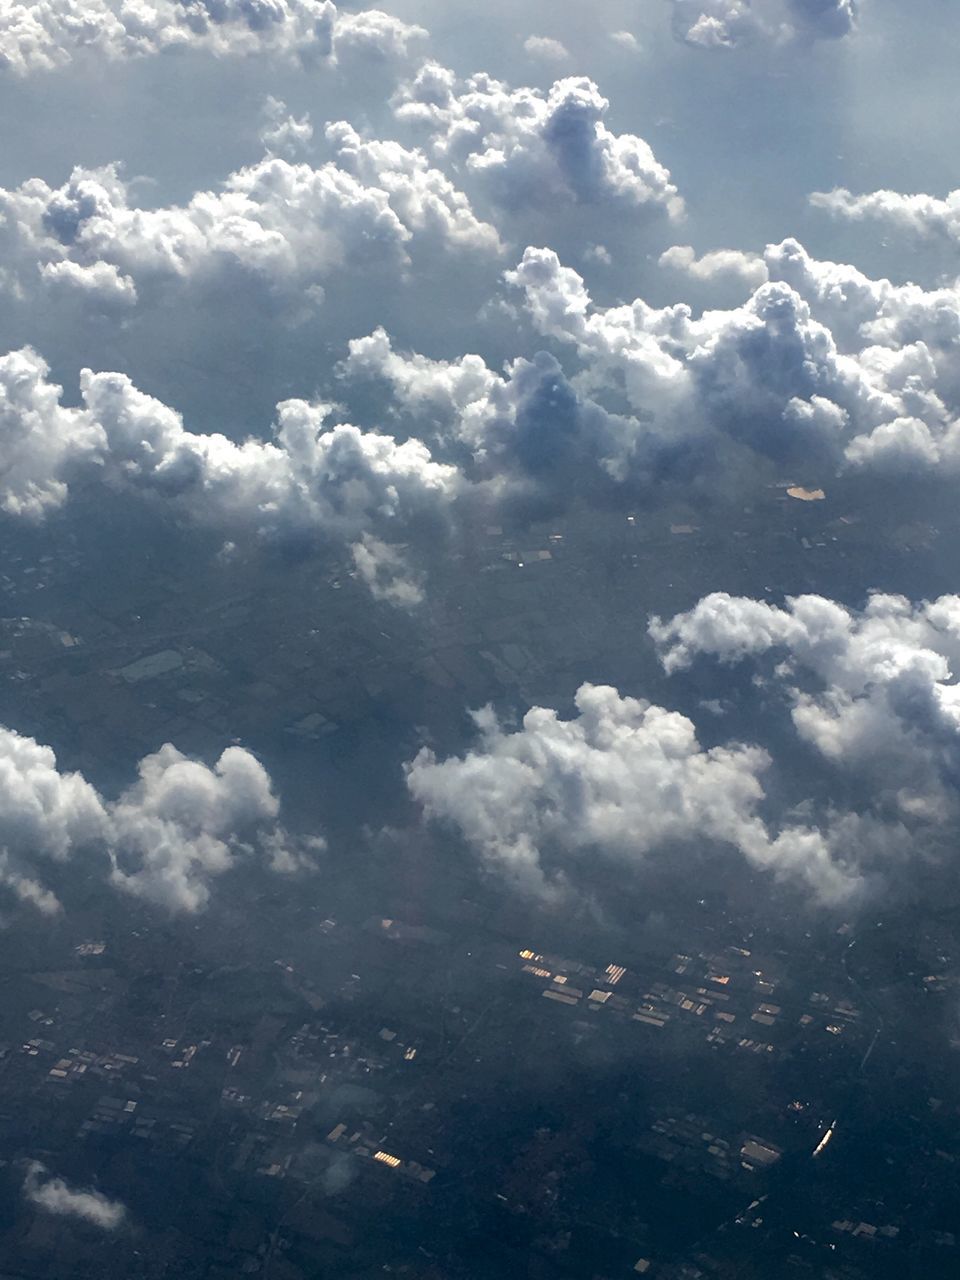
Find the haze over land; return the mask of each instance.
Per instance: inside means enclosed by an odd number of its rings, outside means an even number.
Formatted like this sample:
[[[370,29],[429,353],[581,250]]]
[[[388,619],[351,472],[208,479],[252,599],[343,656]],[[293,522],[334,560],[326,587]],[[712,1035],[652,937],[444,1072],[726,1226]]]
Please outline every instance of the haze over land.
[[[960,670],[960,211],[953,10],[936,0],[606,0],[525,5],[386,0],[376,9],[321,0],[16,0],[0,12],[0,107],[10,125],[0,159],[0,981],[0,1108],[5,1129],[0,1236],[10,1277],[491,1277],[952,1277],[957,1264]]]

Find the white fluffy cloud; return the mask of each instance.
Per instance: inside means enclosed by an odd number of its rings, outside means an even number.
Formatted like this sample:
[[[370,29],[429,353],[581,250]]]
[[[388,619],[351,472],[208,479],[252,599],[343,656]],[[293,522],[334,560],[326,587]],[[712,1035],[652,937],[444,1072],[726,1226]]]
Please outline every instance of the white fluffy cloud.
[[[795,240],[767,248],[762,265],[769,277],[741,307],[695,314],[684,304],[655,310],[639,298],[631,304],[604,309],[595,306],[580,275],[561,264],[553,250],[528,248],[518,268],[505,277],[521,291],[538,332],[574,346],[585,367],[577,383],[603,400],[605,389],[620,388],[634,413],[646,413],[666,438],[711,428],[759,451],[779,456],[786,450],[808,455],[818,465],[892,466],[899,470],[955,467],[960,459],[956,421],[960,400],[960,295],[954,287],[934,291],[871,280],[850,266],[813,261]]]
[[[729,282],[742,285],[750,289],[757,288],[768,279],[767,266],[759,255],[736,250],[716,250],[705,253],[698,258],[693,248],[687,245],[674,245],[661,254],[659,260],[660,266],[680,272],[699,282]]]
[[[341,14],[331,0],[150,0],[149,4],[131,0],[12,0],[0,9],[0,68],[20,75],[57,68],[91,53],[113,60],[200,48],[216,55],[240,55],[264,52],[297,59],[305,64],[331,63],[346,55],[404,58],[411,44],[427,34],[422,30],[378,10]]]
[[[434,153],[482,181],[491,198],[509,210],[531,205],[542,209],[555,200],[588,204],[615,202],[628,207],[661,210],[674,217],[682,214],[682,202],[668,172],[642,138],[631,134],[614,134],[603,121],[610,105],[590,79],[568,78],[556,81],[547,93],[531,88],[513,89],[483,73],[461,82],[450,69],[429,62],[396,94],[395,109],[398,119],[427,128]]]
[[[756,38],[764,30],[756,18],[749,0],[673,0],[673,26],[675,34],[689,44],[701,48],[731,48],[744,41]]]
[[[656,849],[705,841],[735,848],[753,864],[782,877],[805,881],[823,901],[840,901],[857,888],[857,874],[844,866],[829,838],[811,827],[788,826],[774,835],[756,813],[765,795],[759,778],[770,762],[763,750],[738,744],[703,750],[688,718],[638,699],[623,697],[613,688],[586,684],[576,693],[577,717],[562,721],[553,710],[532,708],[516,732],[505,731],[489,708],[475,715],[481,743],[466,755],[439,761],[426,748],[406,766],[408,787],[430,817],[455,824],[484,857],[528,887],[539,891],[575,872],[577,859],[613,857],[628,863]]]
[[[550,62],[559,62],[567,60],[570,55],[566,47],[559,41],[550,37],[531,35],[524,42],[524,50],[532,57]]]
[[[830,326],[838,344],[855,353],[863,376],[876,391],[861,434],[853,437],[845,449],[850,465],[903,472],[955,473],[960,465],[960,431],[956,422],[960,411],[960,289],[955,283],[929,290],[912,283],[897,285],[886,279],[870,279],[851,265],[813,260],[795,240],[766,248],[765,259],[772,279],[784,281],[801,294],[819,320]]]
[[[542,351],[531,360],[519,358],[509,363],[501,375],[488,368],[480,356],[468,354],[455,361],[432,360],[421,355],[397,353],[383,328],[350,342],[348,357],[341,364],[341,373],[348,378],[371,378],[387,383],[392,395],[392,409],[407,415],[421,433],[456,455],[458,446],[472,464],[471,477],[503,493],[529,484],[570,496],[569,487],[589,481],[592,472],[615,481],[625,479],[635,464],[642,465],[644,429],[636,419],[608,412],[573,388],[554,357]]]
[[[50,1176],[45,1166],[38,1161],[31,1161],[28,1165],[23,1187],[23,1194],[28,1202],[56,1215],[79,1218],[106,1231],[114,1231],[122,1224],[126,1216],[126,1208],[121,1202],[112,1200],[99,1191],[88,1189],[82,1190],[71,1187],[64,1179]]]
[[[0,730],[0,793],[3,799],[0,827],[3,847],[11,857],[28,857],[34,854],[57,861],[65,861],[76,846],[95,843],[106,838],[109,824],[99,794],[79,773],[60,773],[53,750],[6,728]]]
[[[259,136],[266,153],[294,161],[309,150],[313,140],[314,131],[308,112],[298,118],[288,111],[286,104],[280,99],[270,95],[265,101],[263,109],[263,127]]]
[[[797,733],[833,765],[870,779],[874,787],[880,786],[900,817],[940,821],[958,815],[957,784],[960,779],[960,687],[955,676],[960,667],[960,596],[946,596],[916,605],[902,597],[876,593],[858,613],[816,594],[789,598],[782,607],[747,598],[713,592],[689,611],[666,621],[654,618],[649,628],[668,673],[688,667],[700,654],[731,664],[770,653],[781,661],[770,678],[787,692]]]
[[[741,423],[751,424],[756,445],[777,450],[784,436],[795,433],[795,424],[786,412],[793,401],[811,403],[816,398],[838,402],[844,411],[860,397],[860,382],[856,363],[838,352],[827,329],[812,319],[808,305],[788,286],[764,283],[741,308],[705,313],[697,319],[685,304],[657,310],[638,299],[632,304],[607,309],[595,308],[581,276],[562,265],[552,250],[528,248],[517,270],[507,273],[507,281],[523,290],[528,311],[541,334],[573,344],[586,364],[583,380],[600,394],[604,386],[620,387],[632,409],[647,413],[668,435],[700,430],[711,424],[734,432]]]
[[[208,901],[211,881],[232,866],[238,856],[259,849],[266,862],[277,870],[291,870],[304,863],[318,842],[297,843],[277,824],[279,805],[266,770],[246,749],[228,747],[212,768],[185,756],[168,743],[138,764],[138,781],[114,801],[107,801],[81,774],[60,772],[53,750],[6,727],[0,729],[0,881],[20,899],[49,915],[60,909],[55,893],[45,884],[44,863],[65,863],[77,854],[107,852],[112,868],[109,879],[118,888],[174,910],[196,911]]]
[[[253,439],[238,444],[219,434],[197,434],[186,429],[178,412],[138,390],[124,374],[81,372],[82,407],[65,409],[60,402],[61,389],[47,381],[47,366],[37,354],[26,348],[0,360],[0,429],[9,463],[0,479],[0,506],[11,514],[37,517],[67,500],[71,475],[157,494],[178,504],[196,520],[229,528],[249,528],[262,533],[298,529],[350,540],[443,509],[459,492],[460,476],[454,467],[434,461],[425,445],[413,438],[399,443],[392,437],[345,424],[329,425],[330,406],[292,399],[279,404],[272,441]]]
[[[219,190],[200,191],[185,205],[139,208],[117,166],[75,170],[59,189],[36,177],[11,190],[0,189],[0,259],[7,288],[24,295],[41,282],[111,307],[133,304],[143,286],[199,283],[231,273],[235,288],[252,279],[268,292],[288,295],[300,306],[305,296],[319,297],[324,279],[339,269],[403,267],[418,246],[495,251],[499,244],[496,230],[476,218],[465,196],[419,152],[393,143],[364,140],[345,122],[328,126],[326,135],[338,158],[316,168],[280,155],[306,142],[310,122],[283,117],[282,104],[274,103],[275,125],[266,132],[273,154],[230,175]]]
[[[497,251],[500,247],[498,234],[493,226],[477,219],[466,196],[439,170],[430,166],[426,157],[418,149],[407,149],[396,142],[363,139],[349,123],[341,121],[327,126],[326,137],[335,150],[338,166],[358,179],[370,188],[386,192],[390,205],[410,233],[426,233],[451,246],[484,251]]]
[[[108,806],[113,883],[121,889],[174,910],[196,911],[208,902],[210,881],[232,866],[246,839],[256,840],[258,827],[274,831],[279,809],[266,769],[247,751],[238,747],[227,748],[212,768],[186,757],[169,743],[139,763],[139,781]]]
[[[529,248],[505,279],[520,292],[537,333],[575,348],[579,369],[568,377],[553,355],[515,359],[497,373],[475,354],[447,361],[396,351],[384,329],[350,342],[342,373],[384,381],[392,391],[392,409],[407,417],[409,427],[482,481],[535,480],[558,491],[596,477],[621,482],[649,477],[680,448],[692,461],[714,455],[702,447],[711,435],[736,450],[750,450],[829,474],[842,467],[947,473],[960,467],[960,291],[951,286],[934,290],[871,279],[850,265],[814,260],[796,240],[787,240],[758,255],[732,249],[697,256],[689,246],[673,246],[660,260],[703,281],[731,279],[754,290],[741,306],[698,313],[683,303],[656,309],[642,301],[608,308],[596,307],[579,273],[562,265],[553,250]]]
[[[857,195],[844,188],[837,188],[831,191],[814,193],[810,198],[813,205],[841,218],[853,221],[876,221],[923,238],[940,239],[950,242],[960,241],[960,190],[955,190],[940,198],[925,194],[907,194],[888,189]]]
[[[858,15],[858,0],[672,0],[674,33],[691,46],[708,49],[727,49],[760,41],[781,43],[798,39],[833,39],[847,36],[855,29]]]
[[[47,380],[48,366],[35,352],[26,348],[0,357],[0,509],[10,515],[37,519],[66,500],[67,477],[75,458],[89,456],[103,446],[105,439],[102,429],[88,417],[60,405],[61,389]]]

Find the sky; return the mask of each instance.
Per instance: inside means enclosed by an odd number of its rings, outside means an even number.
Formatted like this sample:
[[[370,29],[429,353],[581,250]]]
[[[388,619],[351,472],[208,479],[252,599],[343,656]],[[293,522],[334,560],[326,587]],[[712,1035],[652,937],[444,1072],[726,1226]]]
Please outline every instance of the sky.
[[[892,484],[919,522],[949,497],[960,476],[960,193],[953,188],[960,116],[948,109],[956,71],[947,0],[603,0],[470,5],[400,0],[372,9],[320,0],[47,0],[8,4],[0,16],[0,294],[0,519],[8,531],[166,512],[203,556],[267,544],[345,560],[372,602],[425,637],[444,601],[434,564],[487,524],[693,504],[718,487],[737,501],[787,476],[876,505]],[[916,862],[944,862],[958,821],[960,597],[912,595],[854,564],[842,599],[825,582],[797,595],[758,581],[747,595],[712,589],[670,614],[654,599],[641,645],[658,667],[656,690],[613,688],[587,671],[564,692],[565,706],[464,707],[463,739],[444,748],[424,739],[392,761],[417,823],[446,826],[507,891],[552,897],[588,890],[594,864],[638,865],[664,846],[715,845],[826,912],[876,900]],[[159,741],[111,792],[101,761],[61,766],[56,747],[13,723],[0,727],[0,881],[21,909],[57,914],[56,866],[88,858],[106,893],[131,894],[170,912],[202,913],[220,877],[253,858],[280,875],[308,875],[328,846],[322,828],[288,829],[273,764],[250,743],[228,741],[208,760]],[[813,798],[781,797],[795,759],[819,777]],[[703,704],[739,703],[728,728],[713,710],[693,715],[692,680]],[[32,1172],[33,1195],[74,1195]]]

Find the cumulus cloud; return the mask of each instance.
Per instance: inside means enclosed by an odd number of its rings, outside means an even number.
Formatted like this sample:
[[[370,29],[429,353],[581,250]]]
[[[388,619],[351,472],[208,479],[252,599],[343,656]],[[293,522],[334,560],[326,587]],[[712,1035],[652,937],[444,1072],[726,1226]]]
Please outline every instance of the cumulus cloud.
[[[726,279],[754,289],[742,305],[696,313],[684,303],[657,309],[640,300],[607,309],[594,304],[583,278],[548,249],[529,248],[505,280],[520,292],[537,333],[573,348],[579,365],[569,376],[552,353],[513,360],[496,372],[478,354],[445,361],[397,351],[383,328],[350,343],[342,374],[385,382],[392,394],[390,410],[475,479],[508,486],[526,481],[568,496],[590,481],[643,482],[677,468],[716,466],[747,451],[828,475],[845,468],[948,473],[960,466],[960,292],[953,285],[934,290],[871,279],[850,265],[815,260],[793,239],[756,254],[723,250],[697,257],[690,246],[672,246],[660,263],[704,282]]]
[[[527,309],[539,333],[573,346],[585,367],[577,382],[602,400],[611,387],[621,389],[634,413],[646,413],[665,439],[708,430],[773,458],[795,457],[820,467],[880,465],[923,468],[956,464],[958,392],[960,388],[958,292],[953,287],[934,291],[871,280],[850,266],[813,261],[795,240],[769,247],[754,269],[769,276],[742,306],[695,315],[685,304],[656,309],[641,300],[606,309],[595,306],[582,278],[548,249],[527,248],[519,267],[506,273],[507,282],[522,290]],[[691,262],[682,246],[680,254],[668,250],[667,264]]]
[[[208,902],[211,881],[231,867],[239,856],[257,851],[276,870],[292,870],[308,861],[311,849],[321,848],[322,842],[296,842],[278,823],[279,805],[266,770],[249,751],[235,746],[227,748],[212,767],[187,757],[168,743],[138,765],[138,780],[115,801],[106,800],[80,773],[62,773],[52,748],[0,726],[0,881],[20,899],[49,915],[61,909],[56,895],[44,882],[43,864],[65,863],[78,854],[107,854],[110,881],[120,889],[173,910],[195,912]]]
[[[267,53],[300,61],[303,65],[331,64],[346,56],[405,58],[410,45],[426,35],[425,31],[377,10],[341,14],[331,0],[151,0],[150,4],[130,3],[126,0],[13,0],[0,11],[0,69],[21,75],[57,68],[91,55],[115,60],[197,49],[224,56]]]
[[[26,348],[0,357],[0,508],[9,515],[36,519],[65,502],[67,494],[67,477],[75,458],[89,456],[104,444],[104,436],[101,428],[87,417],[60,405],[61,389],[47,380],[48,366],[35,352]]]
[[[327,125],[326,136],[335,151],[339,167],[357,178],[370,188],[386,191],[391,206],[409,232],[436,236],[443,244],[483,251],[497,251],[500,247],[498,233],[492,225],[480,221],[474,213],[466,196],[441,172],[431,166],[421,151],[408,149],[395,142],[363,139],[349,123],[342,121]]]
[[[819,320],[830,326],[837,342],[855,353],[864,376],[879,392],[873,401],[874,423],[867,418],[864,433],[852,439],[846,449],[847,462],[855,466],[906,472],[953,473],[960,464],[957,418],[960,407],[960,288],[954,283],[927,290],[913,283],[895,284],[885,278],[871,279],[849,264],[814,260],[795,239],[766,247],[765,259],[771,278],[784,281],[804,297]]]
[[[703,49],[728,49],[759,42],[783,43],[791,40],[834,39],[849,35],[857,27],[858,0],[672,0],[672,21],[675,35],[686,43]]]
[[[674,33],[688,44],[701,48],[731,48],[744,41],[756,38],[762,33],[763,27],[758,21],[749,0],[674,0],[672,17]]]
[[[310,122],[284,117],[282,104],[273,102],[274,125],[266,131],[272,154],[228,176],[220,189],[197,192],[187,204],[153,208],[138,207],[116,164],[96,169],[75,168],[63,186],[52,187],[38,177],[0,194],[0,247],[8,288],[22,295],[39,282],[112,306],[133,304],[143,287],[199,284],[228,275],[235,287],[255,281],[267,293],[286,295],[300,305],[305,295],[318,297],[327,276],[338,269],[401,268],[409,262],[408,251],[421,247],[495,251],[499,244],[496,231],[475,216],[466,197],[418,151],[392,143],[364,140],[345,122],[329,125],[325,134],[338,159],[316,167],[282,157],[309,140]]]
[[[786,693],[797,733],[832,765],[870,779],[877,800],[881,790],[901,819],[918,818],[939,822],[960,817],[956,786],[960,778],[960,691],[955,674],[960,668],[960,597],[948,596],[915,605],[900,596],[876,593],[859,612],[818,595],[789,597],[783,606],[713,592],[688,611],[666,621],[654,617],[649,628],[667,672],[681,671],[702,654],[731,665],[770,653],[779,663],[769,678]]]
[[[9,860],[26,860],[35,856],[60,862],[65,861],[76,847],[95,844],[108,838],[109,824],[100,796],[80,773],[60,773],[53,750],[9,729],[0,728],[0,791],[3,801],[0,823],[0,844]]]
[[[291,399],[278,405],[272,440],[249,439],[238,444],[222,435],[190,432],[177,411],[138,390],[124,374],[82,371],[80,382],[82,405],[69,409],[60,404],[61,388],[47,381],[48,368],[36,353],[26,348],[0,360],[0,438],[5,444],[6,466],[0,477],[0,507],[11,515],[38,518],[67,501],[72,480],[127,490],[174,506],[182,515],[227,533],[275,537],[307,535],[352,544],[395,528],[408,530],[424,520],[435,525],[462,489],[462,476],[455,466],[435,461],[424,443],[328,422],[332,406]]]
[[[960,190],[954,190],[942,198],[924,194],[907,194],[888,189],[860,195],[856,195],[844,188],[837,188],[831,191],[813,193],[810,198],[812,204],[837,217],[856,222],[875,221],[923,238],[944,240],[954,242],[960,240]]]
[[[569,52],[561,42],[550,37],[531,35],[524,42],[524,49],[530,56],[547,61],[565,61],[569,56]]]
[[[793,399],[808,400],[815,396],[847,403],[856,400],[859,389],[855,363],[838,353],[827,329],[813,320],[805,302],[784,284],[763,284],[740,309],[704,313],[698,320],[685,304],[656,310],[639,299],[630,305],[604,309],[594,307],[583,280],[574,270],[564,267],[552,250],[528,248],[518,268],[506,274],[508,282],[523,290],[528,311],[540,333],[574,345],[587,367],[582,379],[600,395],[604,385],[620,387],[632,409],[649,414],[669,438],[713,427],[732,435],[748,432],[750,445],[776,455],[796,438],[793,422],[783,414]]]
[[[392,393],[391,408],[408,416],[420,432],[456,454],[474,481],[487,483],[499,496],[518,496],[525,486],[567,497],[595,477],[620,482],[647,459],[644,427],[636,418],[612,413],[576,391],[553,356],[543,351],[530,360],[519,358],[507,364],[502,375],[490,369],[479,355],[469,354],[455,361],[432,360],[421,355],[398,353],[383,328],[364,338],[352,340],[340,373],[349,378],[366,378],[383,381]]]
[[[55,1215],[78,1218],[106,1231],[114,1231],[121,1226],[126,1216],[126,1208],[121,1202],[112,1200],[99,1191],[89,1189],[81,1190],[73,1188],[62,1178],[50,1176],[45,1166],[38,1161],[31,1161],[28,1165],[23,1187],[23,1194],[28,1202]]]
[[[736,849],[753,865],[805,883],[824,901],[840,901],[856,890],[858,879],[825,835],[812,827],[787,826],[774,835],[756,812],[765,796],[760,778],[771,761],[764,751],[737,743],[705,750],[697,740],[694,725],[684,716],[642,700],[621,696],[615,688],[585,684],[576,693],[577,716],[562,721],[553,710],[532,707],[516,732],[506,731],[489,708],[474,715],[481,742],[465,755],[440,761],[426,748],[406,766],[408,788],[431,818],[451,823],[492,864],[534,891],[550,890],[576,874],[579,860],[613,858],[629,864],[656,850],[705,841]]]
[[[737,250],[714,250],[697,257],[692,246],[676,245],[669,248],[660,255],[659,265],[684,274],[699,282],[710,283],[719,281],[742,285],[750,289],[757,288],[768,279],[767,266],[759,255]]]
[[[210,881],[231,867],[245,837],[255,837],[259,825],[273,827],[280,808],[266,770],[250,752],[238,747],[227,748],[212,768],[186,757],[169,743],[139,763],[137,782],[107,807],[110,825],[111,880],[120,889],[174,910],[195,911],[207,904]]]
[[[424,64],[413,80],[401,87],[394,101],[397,118],[428,130],[432,150],[483,183],[491,198],[511,211],[527,206],[542,208],[555,200],[585,204],[612,202],[628,207],[662,211],[673,217],[682,215],[682,202],[666,168],[656,158],[648,143],[633,134],[614,134],[603,121],[610,106],[591,79],[573,77],[559,80],[545,93],[529,87],[515,90],[483,73],[460,81],[452,71],[433,62]]]
[[[265,101],[263,111],[264,124],[260,134],[260,138],[266,152],[293,161],[309,151],[313,138],[313,128],[308,112],[298,118],[288,111],[286,103],[270,94]]]

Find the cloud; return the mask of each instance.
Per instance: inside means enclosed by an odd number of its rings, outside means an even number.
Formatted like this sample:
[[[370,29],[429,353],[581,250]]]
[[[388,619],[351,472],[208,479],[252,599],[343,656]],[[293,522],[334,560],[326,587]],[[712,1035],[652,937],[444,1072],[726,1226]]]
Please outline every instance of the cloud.
[[[831,326],[838,342],[856,352],[861,372],[878,393],[872,400],[873,422],[867,416],[864,433],[853,438],[846,447],[846,462],[855,467],[906,473],[951,474],[960,466],[960,435],[956,424],[960,405],[960,288],[954,283],[927,291],[914,283],[898,285],[884,278],[872,279],[848,264],[813,260],[795,240],[767,247],[765,258],[772,279],[783,280],[800,293],[820,320]]]
[[[515,90],[483,73],[460,81],[451,70],[428,61],[410,82],[401,86],[394,100],[397,118],[427,130],[433,153],[460,167],[482,184],[492,200],[509,210],[549,207],[551,201],[591,205],[610,203],[680,216],[684,207],[667,169],[657,160],[647,142],[633,134],[614,134],[603,121],[610,106],[591,79],[572,77],[556,81],[547,93],[529,87]]]
[[[47,889],[38,881],[11,867],[9,856],[5,851],[0,851],[0,884],[10,890],[18,900],[33,907],[44,915],[53,916],[61,910],[61,905],[55,893]]]
[[[431,167],[422,152],[405,148],[398,143],[363,139],[349,123],[341,121],[326,126],[326,137],[335,150],[339,167],[359,179],[371,188],[387,192],[390,204],[410,233],[426,233],[451,246],[494,253],[501,248],[495,227],[476,218],[466,196],[439,170]]]
[[[247,838],[256,840],[258,828],[265,826],[273,839],[279,807],[267,772],[251,753],[239,747],[226,748],[212,768],[185,756],[169,743],[139,763],[137,782],[107,807],[110,823],[111,880],[118,888],[172,910],[194,912],[208,903],[210,881],[232,867]]]
[[[365,338],[352,340],[339,372],[346,378],[380,380],[391,392],[391,411],[404,414],[416,428],[457,460],[474,483],[486,483],[493,496],[520,498],[524,492],[566,500],[593,481],[623,481],[645,461],[645,430],[637,419],[612,413],[575,391],[555,357],[544,352],[508,363],[502,376],[488,368],[480,356],[469,354],[455,361],[432,360],[420,355],[395,352],[389,335],[381,328]]]
[[[855,222],[875,221],[924,239],[933,239],[954,242],[960,240],[960,190],[955,190],[940,198],[925,194],[906,194],[887,189],[857,196],[845,188],[836,188],[831,191],[813,193],[810,198],[811,204],[839,218]]]
[[[264,124],[260,134],[260,139],[267,154],[294,160],[310,150],[314,131],[308,112],[298,118],[289,113],[286,105],[282,100],[270,95],[265,101],[263,110]]]
[[[80,773],[60,773],[53,750],[9,729],[0,727],[0,793],[3,801],[0,819],[0,844],[10,860],[28,860],[34,857],[60,862],[65,861],[76,847],[92,845],[109,838],[109,822],[100,796]]]
[[[267,54],[299,61],[305,65],[332,64],[345,57],[405,59],[410,45],[427,35],[424,30],[377,10],[341,14],[330,0],[150,0],[149,4],[118,0],[12,0],[0,13],[0,69],[21,75],[62,67],[82,57],[97,56],[117,60],[198,49],[220,56]]]
[[[530,890],[549,891],[577,874],[577,863],[606,857],[629,865],[655,850],[705,841],[736,849],[753,865],[770,871],[779,878],[799,879],[824,901],[841,901],[856,890],[859,880],[824,834],[810,827],[788,826],[773,835],[756,812],[765,798],[760,778],[771,762],[764,751],[737,743],[705,750],[699,744],[693,724],[684,716],[642,700],[621,696],[615,688],[585,684],[576,693],[577,716],[562,721],[553,710],[532,707],[516,732],[505,731],[490,707],[474,715],[481,742],[465,755],[440,761],[426,748],[406,765],[407,785],[430,818],[453,824],[487,861]]]
[[[60,405],[61,388],[47,381],[48,366],[33,350],[25,348],[0,357],[0,507],[6,514],[33,519],[41,518],[66,500],[68,475],[75,459],[90,456],[103,446],[105,439],[102,429],[86,416]]]
[[[759,255],[736,250],[718,250],[707,252],[698,259],[692,246],[676,245],[669,248],[660,255],[659,265],[685,274],[699,282],[710,283],[718,281],[740,284],[750,289],[757,288],[768,279],[767,266]]]
[[[115,801],[106,800],[80,773],[61,773],[53,750],[6,727],[0,728],[0,881],[20,899],[48,915],[61,909],[56,895],[45,883],[44,865],[64,864],[77,855],[107,855],[110,882],[119,889],[175,911],[197,912],[209,899],[211,881],[234,865],[238,857],[259,851],[269,866],[289,872],[309,863],[311,852],[322,847],[322,841],[297,842],[278,823],[279,805],[266,770],[247,749],[228,747],[212,767],[187,757],[169,743],[138,763],[138,780]]]
[[[67,502],[72,480],[121,489],[173,505],[185,516],[229,534],[280,537],[307,535],[351,543],[395,527],[408,530],[419,521],[436,522],[459,494],[463,480],[455,466],[435,461],[422,441],[362,431],[351,424],[330,424],[331,406],[290,399],[278,405],[272,440],[249,439],[239,444],[222,435],[191,433],[175,410],[138,390],[124,374],[83,371],[80,380],[82,406],[67,409],[60,402],[61,388],[47,381],[48,366],[29,348],[0,359],[0,434],[8,461],[0,480],[0,505],[8,514],[37,519]]]
[[[388,410],[473,480],[517,496],[518,486],[563,503],[592,484],[644,484],[682,468],[686,476],[759,456],[824,475],[853,469],[946,474],[960,466],[960,292],[953,285],[934,290],[871,279],[851,265],[815,260],[796,240],[786,240],[757,254],[725,249],[697,257],[690,246],[672,246],[660,261],[703,282],[731,279],[754,290],[741,306],[696,312],[684,303],[657,309],[640,300],[606,309],[595,305],[583,279],[550,249],[527,248],[518,267],[505,273],[507,284],[519,291],[537,334],[575,349],[578,371],[568,375],[553,353],[515,359],[496,372],[477,354],[443,361],[397,351],[384,329],[351,341],[341,375],[386,384],[391,394]]]
[[[374,598],[397,606],[410,608],[422,603],[424,599],[422,575],[410,569],[397,550],[370,534],[366,534],[350,548],[356,571],[369,589]]]
[[[848,35],[856,29],[860,4],[860,0],[786,0],[787,13],[800,34],[818,38],[841,38]]]
[[[675,35],[691,46],[709,49],[734,47],[742,42],[758,38],[764,30],[755,15],[749,0],[673,0],[672,22]]]
[[[135,205],[132,191],[115,164],[96,169],[77,167],[58,189],[37,178],[0,193],[0,249],[8,289],[23,297],[41,283],[112,308],[133,305],[144,289],[198,286],[224,279],[236,290],[256,285],[264,294],[285,297],[292,311],[302,310],[304,297],[317,299],[329,274],[349,267],[353,272],[403,268],[409,261],[408,251],[443,249],[495,252],[500,245],[494,228],[476,218],[466,197],[419,152],[393,143],[362,139],[350,125],[340,122],[327,126],[326,137],[338,159],[316,167],[282,157],[307,143],[311,130],[308,120],[283,117],[283,105],[271,99],[274,122],[265,135],[272,154],[228,176],[219,189],[197,192],[187,204],[145,208]]]
[[[637,37],[630,32],[625,30],[619,30],[611,34],[611,39],[622,48],[630,52],[636,53],[641,51],[641,45]]]
[[[524,50],[532,57],[548,61],[563,61],[569,58],[569,50],[559,41],[549,37],[531,35],[524,42]]]
[[[960,777],[960,689],[955,674],[960,668],[960,596],[948,596],[914,605],[902,596],[875,593],[858,612],[818,595],[789,596],[782,607],[720,592],[706,596],[691,610],[666,621],[654,617],[649,628],[667,672],[682,671],[703,654],[729,665],[770,655],[778,661],[768,680],[787,695],[795,731],[831,765],[870,781],[872,803],[885,803],[901,820],[922,819],[936,823],[960,818],[957,788]]]
[[[714,428],[774,457],[791,448],[836,450],[837,444],[827,435],[818,440],[786,411],[793,401],[811,402],[814,397],[853,406],[863,390],[855,362],[839,353],[828,330],[812,319],[808,305],[785,284],[763,284],[742,307],[727,311],[705,312],[698,320],[685,304],[657,310],[638,299],[631,305],[602,309],[594,307],[581,276],[562,265],[553,250],[528,248],[518,268],[505,274],[508,282],[522,290],[534,325],[543,335],[572,344],[587,367],[581,382],[600,396],[605,385],[621,388],[632,410],[646,414],[666,438],[681,439]]]
[[[795,240],[766,249],[763,264],[753,263],[759,277],[764,264],[769,277],[741,307],[696,314],[685,304],[656,309],[642,301],[606,309],[595,306],[582,278],[548,249],[527,248],[517,269],[505,273],[508,283],[520,289],[537,332],[573,346],[584,366],[576,385],[602,402],[612,388],[621,391],[634,414],[645,415],[665,440],[714,435],[761,454],[831,471],[843,466],[933,470],[958,465],[957,411],[960,406],[960,295],[954,287],[934,291],[871,280],[849,265],[813,261]],[[667,264],[692,261],[683,246],[668,252]]]
[[[728,49],[756,43],[783,43],[794,40],[835,39],[849,35],[857,28],[858,0],[672,0],[672,18],[674,34],[689,45],[706,49]]]
[[[106,1231],[114,1231],[121,1226],[126,1216],[126,1208],[121,1202],[112,1200],[96,1190],[76,1190],[61,1178],[48,1176],[48,1169],[38,1161],[30,1161],[23,1186],[23,1193],[28,1202],[56,1215],[79,1218]]]

